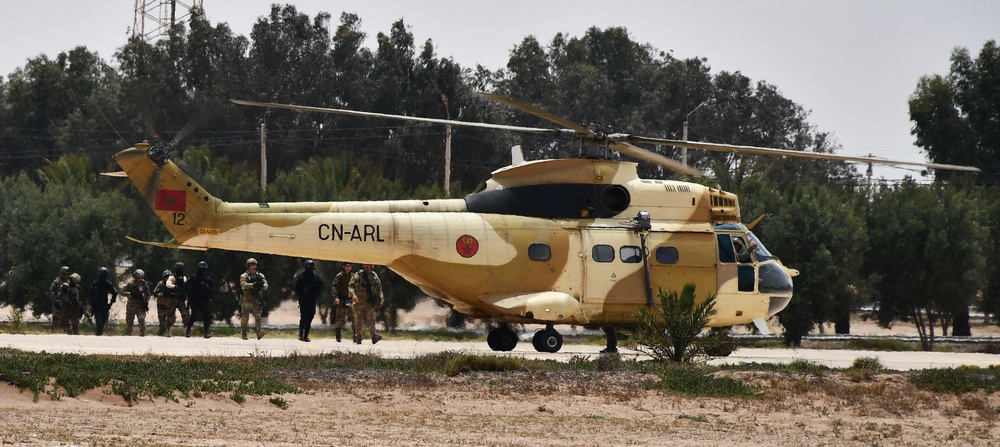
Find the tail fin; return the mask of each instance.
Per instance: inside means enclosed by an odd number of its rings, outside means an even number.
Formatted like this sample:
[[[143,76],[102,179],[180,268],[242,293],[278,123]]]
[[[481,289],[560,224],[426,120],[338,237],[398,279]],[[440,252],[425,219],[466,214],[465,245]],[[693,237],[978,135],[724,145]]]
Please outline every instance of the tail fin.
[[[215,211],[222,202],[209,194],[187,174],[168,158],[160,166],[148,156],[151,146],[147,143],[140,143],[115,155],[116,160],[131,181],[143,196],[148,204],[174,237],[172,242],[183,245],[185,241],[200,234],[213,231],[216,215]]]

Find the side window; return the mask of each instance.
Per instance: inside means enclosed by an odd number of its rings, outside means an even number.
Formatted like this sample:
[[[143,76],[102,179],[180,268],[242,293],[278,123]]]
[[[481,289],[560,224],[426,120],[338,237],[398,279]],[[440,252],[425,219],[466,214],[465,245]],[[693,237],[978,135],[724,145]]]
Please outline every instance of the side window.
[[[614,261],[615,257],[615,251],[613,247],[609,245],[599,244],[601,245],[595,245],[592,250],[592,256],[593,260],[597,262],[606,263]]]
[[[637,246],[622,246],[620,249],[620,257],[623,263],[637,263],[642,262],[642,250]]]
[[[751,258],[749,246],[743,237],[739,236],[734,236],[732,239],[737,260],[741,263],[747,263],[751,262]]]
[[[655,253],[655,257],[657,262],[663,264],[676,264],[679,259],[679,255],[678,251],[676,247],[666,246],[661,246],[656,248]]]
[[[719,261],[722,263],[736,263],[736,258],[732,242],[729,234],[718,234],[717,237],[719,252]]]
[[[538,261],[546,261],[551,259],[551,249],[549,245],[542,243],[535,243],[529,245],[528,250],[528,255],[530,259]]]

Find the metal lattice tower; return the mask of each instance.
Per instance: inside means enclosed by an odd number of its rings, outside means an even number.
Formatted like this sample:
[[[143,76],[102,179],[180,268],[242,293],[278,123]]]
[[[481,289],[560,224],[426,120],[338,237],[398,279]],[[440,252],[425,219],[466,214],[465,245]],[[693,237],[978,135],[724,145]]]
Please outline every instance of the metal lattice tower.
[[[136,0],[134,22],[132,29],[132,37],[137,37],[147,41],[152,41],[167,34],[174,24],[186,20],[190,15],[193,8],[203,9],[203,0],[189,0],[185,1],[171,0]]]

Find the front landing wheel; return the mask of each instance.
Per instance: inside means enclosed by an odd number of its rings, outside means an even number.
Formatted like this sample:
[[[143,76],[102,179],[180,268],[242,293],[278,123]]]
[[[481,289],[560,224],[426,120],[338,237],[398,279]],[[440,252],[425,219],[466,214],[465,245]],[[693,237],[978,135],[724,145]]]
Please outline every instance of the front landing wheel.
[[[559,351],[563,343],[562,336],[554,329],[544,329],[535,333],[532,340],[534,348],[539,352],[555,353]]]

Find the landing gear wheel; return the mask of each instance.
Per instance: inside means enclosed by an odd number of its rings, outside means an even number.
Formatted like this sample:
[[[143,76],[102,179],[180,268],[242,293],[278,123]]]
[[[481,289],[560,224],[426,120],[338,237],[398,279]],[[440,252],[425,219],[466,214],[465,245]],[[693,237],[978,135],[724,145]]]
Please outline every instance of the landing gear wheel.
[[[538,352],[543,352],[554,353],[559,351],[563,343],[563,338],[555,329],[544,329],[535,333],[532,340],[533,346]]]
[[[511,351],[516,347],[518,340],[516,332],[509,327],[503,326],[490,331],[487,336],[487,343],[490,348],[495,351]]]
[[[705,349],[705,353],[710,356],[717,357],[726,357],[732,354],[736,347],[736,343],[730,334],[730,327],[724,327],[722,328],[713,328],[711,332],[708,336],[708,343]]]

